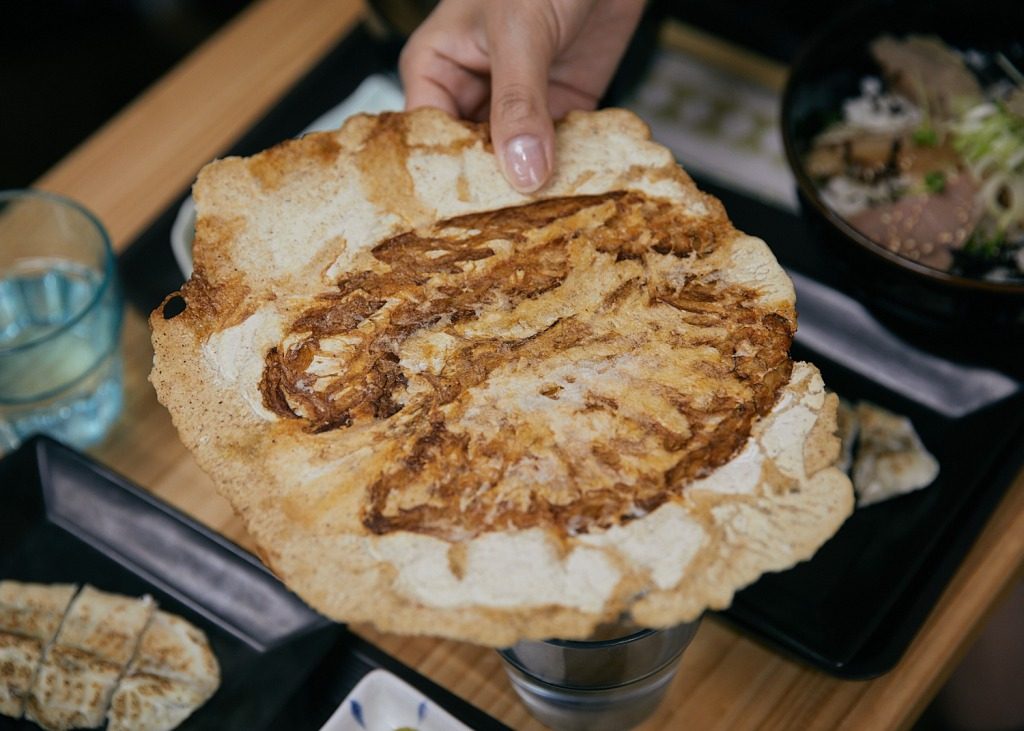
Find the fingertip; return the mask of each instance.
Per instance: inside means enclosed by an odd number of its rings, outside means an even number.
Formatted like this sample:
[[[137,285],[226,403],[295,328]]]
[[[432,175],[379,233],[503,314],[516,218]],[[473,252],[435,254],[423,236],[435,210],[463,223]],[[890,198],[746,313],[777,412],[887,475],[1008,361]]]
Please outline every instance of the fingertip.
[[[515,189],[522,193],[533,193],[543,187],[551,177],[552,167],[552,156],[544,141],[536,135],[527,133],[516,135],[502,145],[501,160],[504,174]]]
[[[554,129],[548,104],[548,66],[552,51],[548,35],[535,27],[516,25],[492,29],[493,56],[491,79],[492,89],[490,118],[492,137],[505,176],[515,189],[523,193],[532,193],[544,186],[550,179],[554,165]],[[521,17],[516,23],[526,22]]]
[[[543,99],[543,90],[527,84],[507,84],[496,89],[496,95],[492,100],[490,117],[492,138],[504,175],[516,190],[523,193],[532,193],[544,186],[551,177],[554,163],[554,133],[553,124]]]

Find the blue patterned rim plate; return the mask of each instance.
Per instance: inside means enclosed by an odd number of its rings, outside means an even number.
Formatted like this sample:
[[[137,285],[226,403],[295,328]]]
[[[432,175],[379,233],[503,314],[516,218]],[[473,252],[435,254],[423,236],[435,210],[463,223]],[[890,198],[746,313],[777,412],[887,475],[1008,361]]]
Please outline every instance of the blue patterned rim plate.
[[[389,672],[378,668],[365,675],[344,700],[320,731],[396,731],[401,728],[417,731],[470,731],[470,729],[413,687]]]

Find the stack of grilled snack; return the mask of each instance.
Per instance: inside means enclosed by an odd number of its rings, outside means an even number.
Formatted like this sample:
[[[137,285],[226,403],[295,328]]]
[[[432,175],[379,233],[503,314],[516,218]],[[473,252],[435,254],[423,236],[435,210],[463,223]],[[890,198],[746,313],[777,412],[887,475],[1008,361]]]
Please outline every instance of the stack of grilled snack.
[[[157,609],[151,597],[134,598],[70,584],[45,585],[0,580],[0,714],[33,721],[46,729],[99,728],[107,720],[108,731],[155,731],[175,728],[214,693],[220,682],[220,669],[204,634],[185,620]]]

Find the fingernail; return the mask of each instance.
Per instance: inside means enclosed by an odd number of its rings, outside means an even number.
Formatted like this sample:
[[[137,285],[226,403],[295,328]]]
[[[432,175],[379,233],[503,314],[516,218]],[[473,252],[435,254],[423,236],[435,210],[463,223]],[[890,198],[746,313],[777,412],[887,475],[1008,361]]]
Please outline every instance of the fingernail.
[[[539,188],[547,176],[548,164],[543,147],[539,139],[532,135],[521,135],[514,138],[507,143],[505,149],[505,161],[513,186],[521,192],[532,192]]]

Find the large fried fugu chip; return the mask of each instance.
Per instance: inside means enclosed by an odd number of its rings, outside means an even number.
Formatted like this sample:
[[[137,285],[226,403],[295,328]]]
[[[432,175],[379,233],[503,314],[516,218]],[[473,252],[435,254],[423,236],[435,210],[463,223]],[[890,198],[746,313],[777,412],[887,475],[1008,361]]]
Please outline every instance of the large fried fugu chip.
[[[228,158],[206,166],[193,189],[198,210],[194,276],[151,317],[156,355],[151,379],[187,446],[244,519],[268,566],[311,605],[336,620],[373,623],[386,631],[436,634],[499,646],[527,638],[587,636],[597,624],[626,615],[643,626],[668,626],[728,605],[738,587],[811,556],[853,509],[850,482],[836,467],[835,403],[814,367],[787,356],[796,323],[792,285],[763,242],[734,230],[717,200],[701,193],[637,118],[621,110],[571,114],[558,128],[558,174],[534,197],[517,194],[500,175],[485,128],[422,109],[414,113],[354,117],[342,129],[287,142],[247,159]]]

